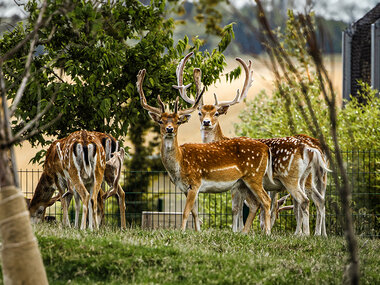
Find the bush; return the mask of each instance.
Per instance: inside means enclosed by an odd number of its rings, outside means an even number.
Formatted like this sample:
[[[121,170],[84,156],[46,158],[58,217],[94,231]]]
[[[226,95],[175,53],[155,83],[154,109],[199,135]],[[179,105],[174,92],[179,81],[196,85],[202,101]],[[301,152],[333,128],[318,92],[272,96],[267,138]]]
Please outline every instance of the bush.
[[[275,90],[271,98],[263,90],[251,101],[247,103],[247,107],[239,116],[242,122],[235,125],[235,131],[237,135],[258,138],[265,138],[285,136],[289,136],[301,133],[312,135],[300,112],[293,97],[290,93],[299,91],[282,86],[284,92],[290,98],[288,102],[284,99],[279,90]],[[380,98],[377,96],[378,90],[372,90],[368,84],[360,83],[362,88],[359,94],[361,98],[365,98],[366,104],[359,103],[356,97],[351,97],[351,101],[345,102],[344,108],[337,107],[338,119],[338,128],[339,142],[343,150],[360,149],[380,149]],[[320,96],[319,83],[315,80],[310,88],[311,92],[310,96],[312,104],[322,131],[327,139],[328,145],[332,146],[332,141],[329,134],[331,124],[328,113],[328,107],[325,102]]]

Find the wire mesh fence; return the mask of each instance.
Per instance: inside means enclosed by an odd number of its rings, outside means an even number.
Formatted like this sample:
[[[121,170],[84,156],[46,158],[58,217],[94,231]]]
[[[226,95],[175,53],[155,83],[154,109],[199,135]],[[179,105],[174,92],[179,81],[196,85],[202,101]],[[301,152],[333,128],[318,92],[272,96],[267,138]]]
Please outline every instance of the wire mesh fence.
[[[145,219],[150,223],[142,226],[149,227],[171,227],[180,225],[182,218],[181,214],[185,205],[185,196],[171,182],[166,172],[162,171],[140,171],[136,172],[124,171],[120,183],[126,193],[126,215],[127,223],[131,226],[141,226],[144,220],[143,215],[154,215],[154,218]],[[349,178],[353,187],[352,200],[353,215],[357,234],[374,237],[380,237],[380,160],[379,151],[374,150],[366,151],[353,150],[343,152]],[[231,192],[226,192],[221,194],[205,193],[200,193],[198,199],[198,208],[199,216],[202,222],[202,228],[215,227],[219,228],[232,227]],[[342,221],[343,217],[340,212],[340,204],[338,190],[334,184],[330,173],[326,195],[326,226],[328,234],[343,235]],[[27,198],[31,198],[42,172],[30,170],[19,170],[21,188]],[[112,197],[107,200],[105,207],[105,224],[116,226],[120,224],[120,217],[117,198]],[[293,211],[285,211],[280,213],[275,225],[272,231],[294,231],[296,226]],[[55,217],[59,222],[62,217],[61,204],[57,202],[46,210],[46,215]],[[313,232],[316,216],[315,206],[310,202],[310,227]],[[70,219],[74,221],[74,200],[69,207]],[[256,217],[253,227],[255,231],[260,230],[259,221]],[[245,209],[245,217],[249,211]],[[291,200],[286,203],[291,204]]]

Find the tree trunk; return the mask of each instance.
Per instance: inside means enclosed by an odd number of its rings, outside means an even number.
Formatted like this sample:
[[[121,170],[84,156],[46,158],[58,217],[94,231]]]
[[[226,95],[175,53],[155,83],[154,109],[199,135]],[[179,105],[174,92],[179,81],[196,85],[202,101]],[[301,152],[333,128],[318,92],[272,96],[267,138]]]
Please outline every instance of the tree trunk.
[[[13,185],[13,175],[6,150],[0,150],[0,235],[2,239],[1,257],[2,263],[3,280],[5,285],[10,284],[48,284],[46,273],[39,250],[37,242],[31,227],[29,213],[26,206],[25,200],[20,190]]]

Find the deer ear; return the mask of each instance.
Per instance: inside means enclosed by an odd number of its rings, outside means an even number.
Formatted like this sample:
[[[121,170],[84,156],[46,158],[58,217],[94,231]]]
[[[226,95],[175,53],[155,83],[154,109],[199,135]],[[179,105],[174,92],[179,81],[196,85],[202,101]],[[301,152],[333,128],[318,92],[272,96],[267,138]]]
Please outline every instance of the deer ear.
[[[217,109],[217,111],[219,115],[226,114],[230,106],[226,105],[228,106],[222,106]]]
[[[187,123],[189,120],[191,116],[190,114],[186,114],[184,115],[183,115],[179,118],[178,123],[179,124]]]
[[[124,148],[121,147],[120,150],[121,155],[122,159],[123,160],[125,156],[125,152]]]
[[[161,120],[160,116],[157,114],[152,112],[148,112],[150,116],[155,122],[160,124],[162,123]]]

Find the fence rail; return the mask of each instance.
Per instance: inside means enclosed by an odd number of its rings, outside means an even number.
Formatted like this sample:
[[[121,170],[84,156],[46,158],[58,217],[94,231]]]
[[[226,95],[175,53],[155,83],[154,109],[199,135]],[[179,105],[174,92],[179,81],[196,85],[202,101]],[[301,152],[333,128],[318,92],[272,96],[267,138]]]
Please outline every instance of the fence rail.
[[[157,215],[165,215],[170,218],[163,219],[163,223],[178,224],[181,216],[177,214],[173,215],[167,214],[182,212],[185,204],[185,196],[171,183],[166,171],[140,171],[136,172],[124,171],[121,180],[121,184],[126,194],[126,214],[127,222],[132,226],[140,226],[143,212],[153,212]],[[343,152],[349,178],[353,187],[352,200],[353,217],[357,234],[374,237],[380,237],[380,160],[379,151],[373,150],[369,151],[349,151]],[[202,221],[202,228],[215,227],[230,227],[232,223],[231,194],[228,192],[220,194],[200,193],[198,201],[199,215]],[[343,234],[342,221],[343,217],[340,212],[339,196],[330,173],[329,175],[326,197],[326,225],[328,234],[334,234],[339,235]],[[42,171],[19,170],[21,188],[27,198],[31,198]],[[273,230],[278,231],[294,231],[296,224],[292,211],[281,212]],[[106,223],[117,226],[120,222],[119,211],[116,197],[112,197],[106,201]],[[47,209],[46,215],[55,216],[57,220],[61,220],[62,214],[60,202]],[[316,214],[314,206],[311,202],[310,215],[311,232],[314,228]],[[74,219],[73,201],[69,209],[70,219]],[[254,230],[259,230],[259,223],[257,218],[254,224]]]

